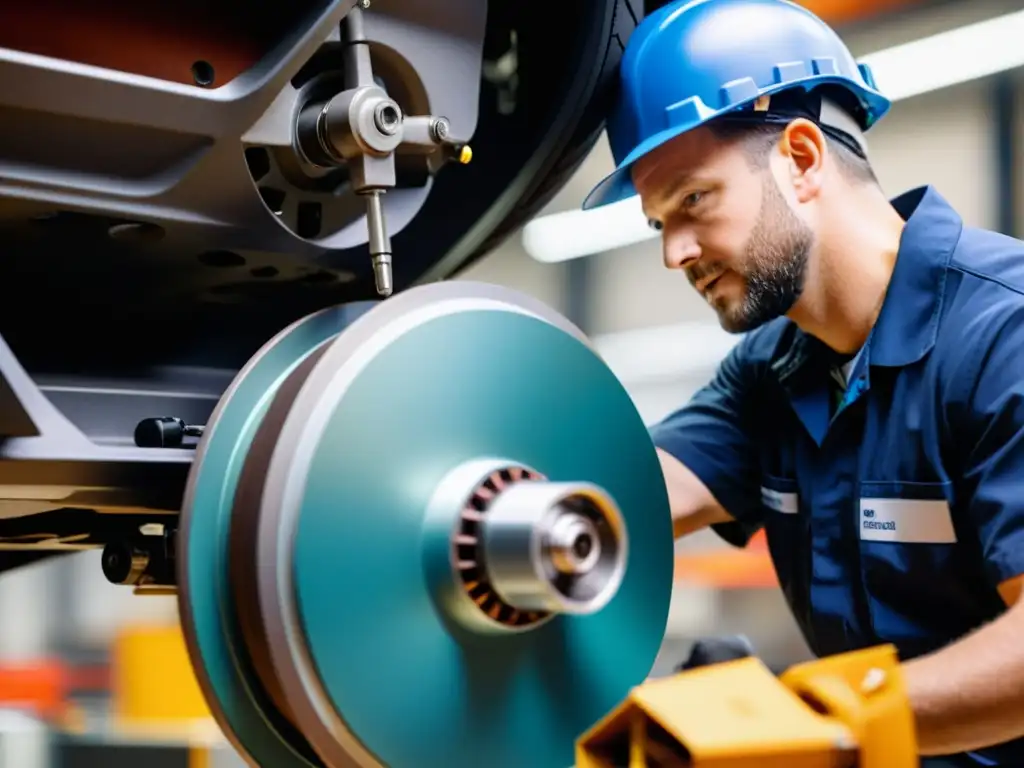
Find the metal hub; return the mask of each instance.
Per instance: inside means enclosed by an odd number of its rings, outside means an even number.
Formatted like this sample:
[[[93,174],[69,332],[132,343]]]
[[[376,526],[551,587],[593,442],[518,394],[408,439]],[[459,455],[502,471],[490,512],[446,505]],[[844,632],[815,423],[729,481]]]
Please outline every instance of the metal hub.
[[[615,595],[626,569],[627,535],[621,514],[615,502],[607,492],[593,484],[584,482],[518,484],[499,495],[483,522],[485,562],[496,591],[509,603],[522,609],[581,615],[599,612]]]
[[[589,483],[552,483],[534,469],[517,464],[493,468],[466,493],[452,536],[452,555],[455,573],[464,592],[490,623],[518,630],[528,629],[559,613],[582,615],[600,610],[615,594],[626,568],[626,530],[618,507],[606,492]],[[458,484],[482,470],[477,462],[467,468],[457,468],[439,490],[441,498],[450,498],[446,483]]]
[[[523,630],[558,614],[587,614],[597,612],[613,598],[626,568],[627,536],[621,513],[609,493],[588,482],[549,483],[537,470],[519,465],[495,467],[465,495],[453,537],[453,559],[461,586],[482,614],[497,624]],[[481,467],[475,461],[466,468],[457,468],[438,490],[442,500],[453,497],[445,485],[463,482]]]

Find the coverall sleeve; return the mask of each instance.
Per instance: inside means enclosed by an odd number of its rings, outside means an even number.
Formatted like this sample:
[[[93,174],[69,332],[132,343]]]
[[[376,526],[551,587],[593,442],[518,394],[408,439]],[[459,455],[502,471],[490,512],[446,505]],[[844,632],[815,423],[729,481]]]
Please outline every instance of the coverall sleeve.
[[[964,378],[955,407],[962,418],[952,420],[954,444],[963,439],[964,451],[959,484],[969,515],[978,533],[988,576],[995,586],[1024,572],[1024,367],[1021,356],[1024,345],[1024,312],[1017,312],[1006,322],[1002,323],[989,342],[978,347],[974,375]]]
[[[687,405],[673,413],[650,429],[655,445],[676,458],[704,483],[721,506],[734,518],[735,522],[714,526],[715,531],[730,544],[743,547],[763,524],[760,491],[759,457],[755,441],[756,395],[756,368],[749,355],[749,335],[733,348],[720,365],[712,381],[696,393]]]

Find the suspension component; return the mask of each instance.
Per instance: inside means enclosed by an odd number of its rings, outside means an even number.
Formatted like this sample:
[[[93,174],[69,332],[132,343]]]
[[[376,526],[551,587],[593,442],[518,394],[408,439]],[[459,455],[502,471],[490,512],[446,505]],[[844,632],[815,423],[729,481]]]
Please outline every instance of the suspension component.
[[[353,191],[365,197],[370,255],[378,294],[387,297],[393,293],[392,253],[381,197],[396,185],[395,153],[416,153],[427,154],[432,170],[452,159],[464,164],[471,160],[472,152],[466,143],[451,136],[451,124],[444,116],[405,116],[400,106],[375,80],[368,43],[364,33],[363,8],[354,8],[344,20],[346,89],[328,101],[311,103],[299,112],[297,130],[298,146],[308,163],[323,167],[347,166]]]

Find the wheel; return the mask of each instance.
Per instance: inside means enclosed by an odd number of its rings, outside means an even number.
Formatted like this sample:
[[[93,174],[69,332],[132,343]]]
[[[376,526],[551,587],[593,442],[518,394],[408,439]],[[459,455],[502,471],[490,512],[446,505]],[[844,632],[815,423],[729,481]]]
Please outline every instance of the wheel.
[[[662,641],[672,584],[673,544],[666,492],[651,440],[627,393],[574,327],[533,300],[494,286],[457,282],[413,288],[352,319],[331,311],[314,315],[278,335],[236,378],[209,425],[191,470],[180,532],[179,601],[186,637],[203,690],[220,725],[252,764],[280,766],[386,766],[390,768],[563,767],[572,763],[574,740],[648,675]]]

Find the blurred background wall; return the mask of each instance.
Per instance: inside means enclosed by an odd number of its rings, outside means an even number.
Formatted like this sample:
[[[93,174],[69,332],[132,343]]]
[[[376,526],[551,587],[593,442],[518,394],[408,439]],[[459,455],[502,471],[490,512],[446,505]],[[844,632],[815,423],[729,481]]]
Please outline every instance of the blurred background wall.
[[[737,339],[721,331],[712,312],[681,276],[662,269],[659,241],[653,239],[561,261],[555,248],[533,253],[527,251],[530,226],[458,277],[502,284],[532,294],[571,318],[588,333],[631,393],[642,416],[651,423],[681,405],[711,377],[718,362]],[[893,195],[922,184],[933,184],[960,212],[967,223],[1018,234],[1023,212],[1019,150],[1024,124],[1019,108],[1024,85],[1011,51],[1010,64],[989,64],[989,69],[1010,69],[950,85],[941,82],[947,62],[908,58],[891,75],[894,88],[928,88],[927,92],[907,94],[869,135],[869,152],[884,188]],[[134,597],[129,590],[105,583],[97,551],[51,561],[0,576],[0,670],[57,658],[80,664],[107,665],[116,640],[132,627],[176,626],[175,600],[168,597]],[[660,671],[679,661],[693,637],[741,631],[749,635],[768,662],[781,667],[805,657],[806,651],[774,583],[763,548],[737,553],[710,535],[698,535],[679,543],[675,598]],[[858,57],[1023,9],[1024,3],[995,0],[945,2],[808,0],[807,5],[836,23]],[[577,209],[589,188],[613,167],[607,143],[603,138],[579,172],[541,215],[546,218]],[[971,68],[983,58],[978,51],[949,46],[955,66]]]

